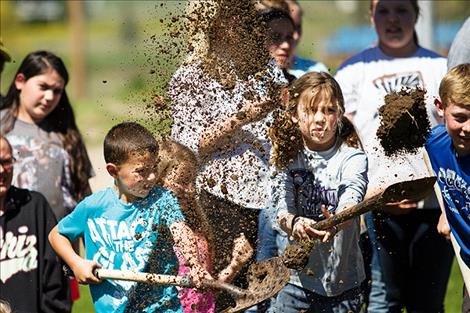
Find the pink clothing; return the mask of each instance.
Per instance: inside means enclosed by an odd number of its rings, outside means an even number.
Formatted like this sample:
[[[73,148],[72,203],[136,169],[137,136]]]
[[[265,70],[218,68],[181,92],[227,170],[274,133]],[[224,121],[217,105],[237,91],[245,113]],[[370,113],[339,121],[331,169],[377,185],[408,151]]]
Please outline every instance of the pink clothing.
[[[213,293],[210,291],[197,291],[192,288],[179,288],[179,296],[181,304],[185,313],[211,313],[215,312],[215,299]],[[203,237],[198,235],[197,237],[198,257],[199,262],[210,272],[212,272],[212,267],[211,256],[207,242]],[[185,264],[185,259],[177,247],[174,248],[179,262],[179,267],[178,276],[184,276],[189,275],[190,270]]]

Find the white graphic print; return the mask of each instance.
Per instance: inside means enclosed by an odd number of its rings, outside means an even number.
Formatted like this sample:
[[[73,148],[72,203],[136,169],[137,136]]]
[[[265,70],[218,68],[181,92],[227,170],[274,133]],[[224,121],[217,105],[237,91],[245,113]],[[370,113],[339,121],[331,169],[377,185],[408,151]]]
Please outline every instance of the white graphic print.
[[[38,266],[38,252],[36,247],[37,239],[36,235],[28,235],[28,226],[20,226],[17,231],[18,235],[16,236],[10,231],[5,234],[3,227],[0,227],[0,281],[4,283],[15,274],[19,272],[28,272],[37,268]]]
[[[90,231],[90,237],[96,246],[98,251],[94,254],[93,259],[105,268],[114,269],[116,264],[121,264],[120,270],[142,270],[147,262],[148,256],[151,251],[151,241],[146,242],[144,247],[134,244],[149,236],[153,219],[147,220],[141,218],[134,220],[130,226],[124,221],[118,221],[101,218],[88,219],[87,223]],[[119,257],[120,261],[115,260]]]
[[[404,87],[411,88],[413,89],[419,86],[424,87],[423,80],[421,73],[418,71],[416,72],[412,72],[398,73],[386,75],[374,79],[373,83],[376,88],[383,91],[386,94],[399,91]]]
[[[465,180],[454,171],[449,169],[439,168],[438,179],[441,184],[443,196],[447,203],[450,210],[456,213],[460,213],[458,211],[459,207],[470,222],[470,187]]]

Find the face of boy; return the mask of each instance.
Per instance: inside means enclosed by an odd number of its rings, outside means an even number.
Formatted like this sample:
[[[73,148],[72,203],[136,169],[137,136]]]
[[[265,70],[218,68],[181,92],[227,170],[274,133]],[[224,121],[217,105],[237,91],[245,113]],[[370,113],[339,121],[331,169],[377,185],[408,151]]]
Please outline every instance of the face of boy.
[[[132,153],[128,160],[124,163],[116,167],[116,176],[117,186],[120,192],[126,196],[129,203],[139,199],[147,196],[149,192],[156,182],[156,158],[149,153]]]
[[[465,156],[470,155],[470,104],[462,105],[450,103],[445,107],[438,108],[438,112],[444,117],[445,122],[448,133],[452,140],[454,147],[459,155],[460,156]]]
[[[296,115],[293,119],[294,122],[298,123],[305,145],[311,150],[318,151],[323,151],[329,149],[335,143],[337,126],[337,122],[339,115],[336,105],[330,101],[325,101],[325,99],[320,99],[314,104],[305,103],[301,98],[297,107]]]
[[[372,20],[379,38],[379,45],[386,54],[393,56],[400,56],[412,51],[416,45],[413,38],[414,28],[417,18],[412,5],[409,0],[374,0],[372,8]]]
[[[59,102],[65,85],[63,78],[54,70],[49,70],[43,74],[34,76],[26,80],[23,74],[18,74],[15,80],[16,87],[20,92],[19,99],[18,118],[26,122],[33,123],[37,123],[41,121],[51,113],[55,109]]]
[[[289,61],[292,57],[295,43],[293,36],[294,32],[294,28],[292,24],[289,20],[285,19],[277,19],[270,22],[268,26],[269,31],[268,36],[268,49],[271,56],[275,59],[278,66],[282,68],[287,68]]]

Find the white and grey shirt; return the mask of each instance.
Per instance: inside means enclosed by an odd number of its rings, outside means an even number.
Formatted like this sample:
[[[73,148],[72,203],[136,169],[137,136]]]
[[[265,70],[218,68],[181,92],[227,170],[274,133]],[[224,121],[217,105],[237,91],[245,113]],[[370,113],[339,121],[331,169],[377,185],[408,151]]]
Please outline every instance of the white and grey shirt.
[[[283,212],[304,216],[317,220],[322,219],[320,208],[325,204],[330,212],[336,213],[361,201],[365,194],[368,182],[367,175],[367,158],[364,151],[350,147],[338,141],[333,147],[325,151],[312,151],[306,148],[298,154],[297,158],[286,168],[280,171],[274,171],[271,183],[271,193],[270,214],[275,229],[281,230],[276,217]],[[302,272],[292,271],[290,282],[324,296],[335,296],[359,285],[365,278],[362,255],[359,246],[359,218],[356,218],[328,242],[316,244],[311,253],[308,264]]]

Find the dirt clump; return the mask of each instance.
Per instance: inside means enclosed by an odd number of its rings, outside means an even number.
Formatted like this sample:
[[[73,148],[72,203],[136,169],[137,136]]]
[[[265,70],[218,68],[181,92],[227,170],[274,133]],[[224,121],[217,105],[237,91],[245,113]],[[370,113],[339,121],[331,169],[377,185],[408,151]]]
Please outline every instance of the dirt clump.
[[[418,88],[413,90],[408,90],[404,89],[398,92],[392,93],[385,96],[385,104],[379,109],[380,125],[376,133],[387,157],[403,153],[416,153],[418,149],[423,146],[430,131],[430,124],[424,99],[426,91],[422,89]]]

